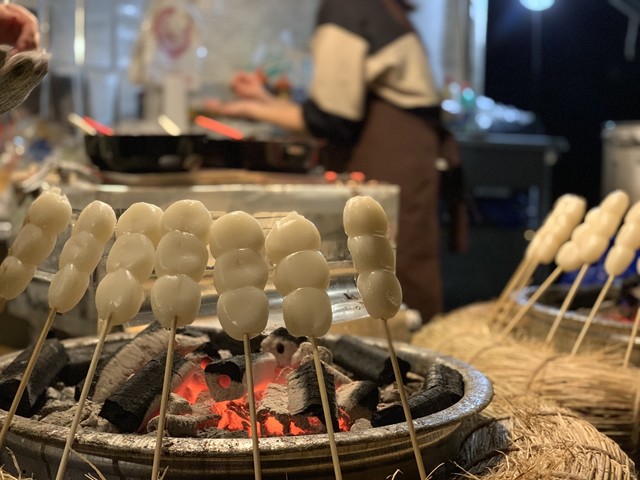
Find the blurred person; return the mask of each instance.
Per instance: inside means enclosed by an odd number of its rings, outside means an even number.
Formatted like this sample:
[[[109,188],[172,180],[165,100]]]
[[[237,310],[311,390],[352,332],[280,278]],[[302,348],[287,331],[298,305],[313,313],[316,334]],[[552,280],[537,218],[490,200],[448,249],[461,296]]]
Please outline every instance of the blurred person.
[[[0,4],[0,44],[13,46],[17,52],[36,49],[39,45],[39,24],[35,15],[31,13],[28,9],[22,6],[14,4]]]
[[[320,6],[311,45],[313,72],[308,98],[302,105],[272,94],[257,74],[245,72],[237,73],[230,84],[237,99],[225,103],[211,99],[206,105],[213,113],[268,122],[295,132],[305,132],[329,142],[329,152],[347,152],[346,156],[333,156],[324,164],[330,170],[363,172],[367,178],[400,185],[400,207],[397,237],[397,275],[403,290],[403,301],[411,308],[419,311],[424,324],[443,309],[443,299],[438,247],[439,225],[438,211],[439,183],[436,160],[447,152],[449,164],[458,164],[457,146],[442,124],[440,118],[440,98],[431,74],[428,58],[421,40],[408,19],[408,13],[413,7],[405,0],[323,0]]]

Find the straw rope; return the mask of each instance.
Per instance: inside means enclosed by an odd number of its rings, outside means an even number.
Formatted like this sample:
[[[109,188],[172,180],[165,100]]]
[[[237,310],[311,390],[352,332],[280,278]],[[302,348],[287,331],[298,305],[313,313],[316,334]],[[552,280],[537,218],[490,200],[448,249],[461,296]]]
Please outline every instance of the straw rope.
[[[497,393],[508,396],[532,393],[570,410],[618,443],[633,458],[638,458],[639,447],[640,374],[638,368],[622,368],[620,352],[597,351],[581,353],[571,358],[569,354],[560,353],[539,341],[511,336],[499,342],[495,341],[496,331],[488,321],[489,304],[477,304],[457,310],[430,323],[417,332],[412,341],[415,345],[427,347],[471,363],[491,379]]]

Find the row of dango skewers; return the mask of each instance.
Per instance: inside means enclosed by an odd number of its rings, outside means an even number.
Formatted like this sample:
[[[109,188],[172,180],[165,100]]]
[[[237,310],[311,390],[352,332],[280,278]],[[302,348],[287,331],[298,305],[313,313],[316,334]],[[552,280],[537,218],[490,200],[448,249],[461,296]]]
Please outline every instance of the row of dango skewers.
[[[244,212],[230,212],[213,221],[210,212],[199,201],[181,200],[164,209],[144,202],[133,204],[118,219],[109,205],[99,201],[91,202],[79,215],[59,256],[59,269],[52,279],[48,294],[50,310],[0,434],[1,449],[27,382],[56,314],[68,312],[81,300],[108,242],[115,236],[106,261],[106,273],[97,286],[95,300],[100,323],[98,340],[70,429],[56,476],[57,480],[63,479],[84,406],[106,336],[113,326],[124,324],[134,318],[140,309],[145,296],[143,284],[155,272],[156,277],[150,293],[151,306],[156,319],[171,332],[168,348],[151,479],[159,479],[164,425],[176,329],[194,321],[200,309],[201,296],[199,282],[204,275],[209,257],[207,247],[215,259],[214,283],[219,295],[217,310],[221,326],[231,337],[244,342],[248,368],[247,387],[251,416],[255,479],[261,478],[258,439],[249,346],[249,339],[266,329],[269,312],[268,302],[264,289],[270,271],[265,255],[274,266],[273,281],[277,291],[284,297],[282,318],[292,335],[308,336],[311,340],[336,479],[342,478],[316,339],[326,334],[332,323],[331,303],[326,291],[329,284],[329,266],[320,251],[320,234],[314,224],[294,211],[276,223],[267,237],[256,218]],[[370,197],[354,197],[345,206],[344,223],[363,301],[370,315],[384,322],[398,311],[402,298],[401,288],[395,276],[395,257],[387,236],[388,222],[382,207]],[[4,302],[17,297],[29,285],[37,266],[51,254],[59,234],[69,225],[72,212],[68,200],[58,189],[52,189],[39,196],[28,209],[25,221],[0,268],[0,298]],[[387,327],[388,342],[421,478],[426,476],[389,332]]]

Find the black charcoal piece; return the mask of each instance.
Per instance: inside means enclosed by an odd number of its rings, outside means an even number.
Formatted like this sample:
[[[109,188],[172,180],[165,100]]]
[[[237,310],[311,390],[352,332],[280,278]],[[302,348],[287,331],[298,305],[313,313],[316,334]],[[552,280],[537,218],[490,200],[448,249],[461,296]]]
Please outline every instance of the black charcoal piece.
[[[299,368],[290,373],[287,378],[288,382],[288,409],[291,415],[310,416],[316,416],[326,425],[319,386],[315,369],[314,362],[307,362],[302,364]],[[338,432],[337,407],[335,386],[333,376],[327,372],[323,365],[323,374],[330,411],[334,430]]]
[[[207,330],[210,340],[210,341],[217,350],[226,350],[235,356],[244,354],[243,342],[232,338],[227,333],[222,330],[217,329]],[[266,335],[260,334],[250,340],[251,353],[256,353],[260,351],[260,345],[265,336]]]
[[[39,354],[32,372],[27,381],[25,390],[22,396],[16,412],[20,416],[29,416],[33,414],[42,395],[68,362],[69,358],[66,350],[60,341],[54,338],[45,341]],[[16,394],[25,370],[33,352],[33,346],[21,352],[0,374],[0,409],[9,410]]]
[[[408,400],[412,418],[417,419],[443,410],[453,405],[462,398],[464,391],[464,383],[460,373],[442,364],[434,364],[428,372],[424,390],[411,396]],[[388,425],[405,421],[405,418],[401,403],[397,402],[374,413],[372,417],[372,423],[373,427]]]
[[[357,379],[375,381],[379,386],[384,386],[394,382],[395,378],[390,357],[387,351],[359,340],[353,336],[343,335],[335,343],[332,347],[334,363],[346,370],[354,374]],[[398,356],[398,361],[403,381],[406,377],[406,373],[411,369],[411,364]]]
[[[205,367],[205,380],[213,399],[218,402],[221,401],[234,400],[242,397],[247,392],[244,383],[244,378],[246,370],[246,363],[244,355],[237,355],[229,358],[214,361]],[[277,366],[276,361],[274,356],[267,352],[251,353],[251,357],[253,372],[254,386],[264,382],[268,383],[275,378],[275,371]]]
[[[372,415],[376,410],[379,402],[379,392],[378,385],[374,382],[365,380],[363,381],[358,381],[343,385],[337,389],[336,394],[337,403],[340,408],[345,411],[351,421],[361,418],[371,419]]]
[[[92,344],[78,346],[68,350],[69,360],[68,364],[64,367],[58,376],[58,380],[69,386],[80,384],[80,390],[83,381],[86,376],[96,346]],[[110,358],[125,345],[131,341],[128,339],[121,339],[112,341],[107,340],[104,345],[101,355],[102,360]],[[75,397],[79,398],[79,392]]]
[[[303,342],[307,341],[307,337],[297,337],[293,336],[283,327],[279,327],[272,332],[265,338],[262,341],[260,346],[261,350],[273,354],[277,361],[279,367],[285,367],[291,365],[292,361],[292,356],[297,352],[298,348]]]
[[[164,372],[167,353],[164,352],[149,362],[134,375],[129,378],[118,390],[106,399],[98,416],[106,419],[122,433],[129,433],[137,431],[141,426],[150,407],[162,393]],[[182,357],[174,354],[172,370],[172,376],[181,378],[184,368],[188,362]],[[175,385],[175,379],[171,385]]]

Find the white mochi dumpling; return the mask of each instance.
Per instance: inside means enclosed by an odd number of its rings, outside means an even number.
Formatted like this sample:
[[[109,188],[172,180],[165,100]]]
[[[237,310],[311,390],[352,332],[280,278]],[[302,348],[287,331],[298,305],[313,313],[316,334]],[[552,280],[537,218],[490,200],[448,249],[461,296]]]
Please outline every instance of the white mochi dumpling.
[[[205,244],[194,234],[182,231],[174,230],[165,234],[161,239],[156,249],[154,268],[157,276],[183,274],[187,275],[196,281],[201,279],[205,271],[208,259],[208,253]]]
[[[55,310],[59,313],[66,313],[78,304],[84,295],[89,285],[90,275],[72,264],[68,264],[53,275],[50,284],[48,294],[48,300],[50,308]]]
[[[279,293],[284,296],[298,288],[305,287],[312,287],[325,290],[328,288],[330,281],[330,273],[328,264],[322,253],[316,250],[303,250],[289,255],[282,259],[275,268],[273,278],[274,285]]]
[[[265,286],[268,278],[268,267],[264,258],[254,250],[247,248],[228,250],[218,257],[215,264],[213,272],[213,278],[215,287],[219,294],[229,290],[248,286],[252,286],[262,290]]]
[[[629,195],[624,191],[618,189],[608,194],[600,203],[600,209],[607,212],[611,213],[618,218],[622,218],[627,210],[630,202]]]
[[[72,208],[66,196],[62,194],[59,188],[54,188],[50,190],[42,192],[32,203],[27,210],[25,219],[25,223],[32,223],[49,233],[57,236],[66,228],[70,221],[72,212]]]
[[[288,255],[303,250],[319,250],[321,243],[320,233],[314,224],[303,216],[295,212],[291,212],[283,218],[275,222],[271,230],[268,234],[265,240],[265,246],[267,254],[271,262],[275,265]]]
[[[345,232],[349,237],[363,235],[386,235],[389,227],[387,215],[381,205],[374,199],[368,196],[356,196],[348,200],[343,211],[343,224]]]
[[[121,325],[133,319],[140,309],[144,298],[144,289],[137,279],[127,270],[119,269],[115,271],[108,273],[100,282],[96,290],[95,297],[95,302],[99,318],[103,320],[110,320],[111,325]]]
[[[609,246],[609,241],[608,237],[593,233],[589,236],[587,236],[578,244],[580,251],[580,255],[584,264],[592,264],[599,260]]]
[[[389,241],[385,236],[377,235],[361,235],[353,237],[349,237],[347,243],[352,259],[354,267],[359,274],[381,269],[395,272],[396,262],[395,253]]]
[[[79,231],[67,239],[63,247],[59,257],[59,269],[63,268],[67,265],[72,264],[77,268],[90,275],[97,266],[104,251],[104,243],[100,242],[93,234],[87,231]]]
[[[129,207],[119,216],[115,229],[115,236],[117,238],[126,233],[139,233],[149,237],[155,248],[164,233],[161,224],[163,215],[163,211],[159,206],[144,202],[136,202]]]
[[[206,244],[209,239],[209,230],[212,219],[209,210],[200,201],[194,200],[187,199],[177,201],[164,210],[161,221],[162,228],[165,233],[173,230],[177,230],[190,233],[194,235]]]
[[[629,268],[635,257],[635,251],[621,245],[614,245],[607,254],[604,266],[608,275],[613,276],[618,276],[624,273]]]
[[[116,223],[116,216],[113,208],[109,205],[99,200],[95,200],[88,205],[82,210],[73,227],[72,236],[82,231],[91,233],[100,243],[106,243],[113,235]]]
[[[251,338],[260,334],[265,328],[267,324],[269,313],[269,303],[266,294],[263,290],[250,286],[244,287],[226,291],[220,295],[217,304],[217,316],[223,328],[228,335],[237,340],[243,340],[245,333]]]
[[[146,281],[151,275],[153,270],[155,258],[155,248],[149,237],[140,233],[124,233],[117,238],[111,248],[107,257],[106,268],[108,273],[114,272],[119,269],[123,269],[127,270],[136,278],[139,283]]]
[[[242,211],[235,211],[223,215],[214,221],[210,229],[209,244],[211,253],[215,259],[228,250],[235,249],[248,248],[260,252],[264,247],[265,235],[261,225],[252,215]]]
[[[580,250],[575,241],[568,241],[560,247],[556,255],[555,262],[564,272],[569,272],[575,270],[584,264],[580,255]]]
[[[388,319],[393,317],[398,312],[402,302],[402,290],[399,282],[396,276],[391,272],[384,270],[376,271],[359,275],[357,281],[357,286],[366,309],[369,314],[372,318]]]
[[[283,303],[283,317],[286,328],[292,336],[307,336],[320,337],[326,334],[332,323],[332,309],[331,302],[326,290],[310,287],[303,287],[294,291],[285,296]]]
[[[159,278],[155,281],[150,294],[150,299],[153,313],[157,321],[166,328],[170,329],[175,319],[177,327],[185,326],[191,324],[197,317],[200,309],[201,301],[201,293],[199,285],[191,278],[186,275],[180,274],[178,275],[166,275]]]
[[[57,236],[44,230],[32,223],[27,223],[22,226],[12,244],[9,250],[9,254],[14,256],[23,262],[32,265],[38,265],[49,257],[55,246],[57,240]]]
[[[4,259],[0,265],[0,297],[6,300],[10,300],[19,296],[27,287],[33,278],[36,269],[35,265],[25,264],[15,257],[10,255]]]
[[[640,223],[632,222],[625,222],[620,229],[617,234],[615,240],[615,244],[623,245],[633,250],[637,250],[640,249]]]

